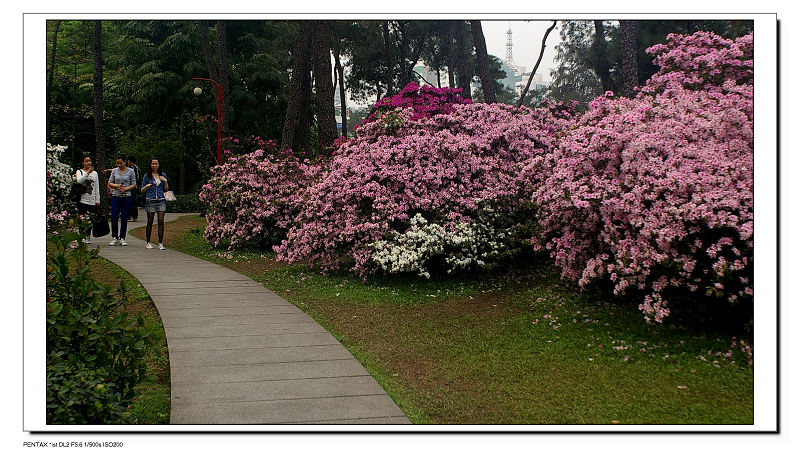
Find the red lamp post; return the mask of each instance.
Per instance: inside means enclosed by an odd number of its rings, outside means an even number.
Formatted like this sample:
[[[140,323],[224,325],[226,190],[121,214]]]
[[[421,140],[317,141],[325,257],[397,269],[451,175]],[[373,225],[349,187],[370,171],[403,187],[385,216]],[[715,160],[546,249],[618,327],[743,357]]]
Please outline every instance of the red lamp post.
[[[217,118],[218,130],[217,155],[217,164],[221,164],[221,131],[222,109],[222,102],[224,99],[224,88],[218,83],[212,79],[208,78],[191,78],[194,80],[210,81],[214,84],[217,90],[216,98],[217,102],[218,114]],[[199,96],[203,91],[198,87],[193,90],[194,95]]]

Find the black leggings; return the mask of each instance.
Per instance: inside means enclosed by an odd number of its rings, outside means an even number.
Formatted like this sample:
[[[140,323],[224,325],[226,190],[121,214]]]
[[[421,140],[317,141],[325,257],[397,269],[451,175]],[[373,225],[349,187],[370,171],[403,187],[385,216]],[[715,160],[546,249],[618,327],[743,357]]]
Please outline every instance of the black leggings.
[[[164,222],[165,212],[147,212],[146,240],[148,244],[151,239],[152,227],[154,219],[156,213],[158,213],[158,237],[159,243],[163,243],[164,229]]]

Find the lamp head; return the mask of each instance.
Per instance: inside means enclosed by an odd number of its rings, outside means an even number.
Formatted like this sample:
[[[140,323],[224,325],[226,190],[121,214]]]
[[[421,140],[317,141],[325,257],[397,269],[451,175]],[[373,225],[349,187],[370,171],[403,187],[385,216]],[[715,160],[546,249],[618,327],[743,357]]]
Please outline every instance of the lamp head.
[[[193,91],[193,94],[196,96],[200,96],[202,93],[202,89],[199,87],[195,87]]]

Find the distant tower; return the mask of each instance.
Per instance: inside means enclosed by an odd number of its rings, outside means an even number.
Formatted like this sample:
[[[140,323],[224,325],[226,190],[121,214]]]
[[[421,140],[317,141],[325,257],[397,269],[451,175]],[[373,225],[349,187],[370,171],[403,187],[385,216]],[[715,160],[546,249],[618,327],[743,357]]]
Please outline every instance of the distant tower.
[[[512,32],[509,21],[509,28],[506,33],[507,37],[506,46],[506,55],[505,59],[508,64],[513,64],[512,45],[513,47],[512,38]]]

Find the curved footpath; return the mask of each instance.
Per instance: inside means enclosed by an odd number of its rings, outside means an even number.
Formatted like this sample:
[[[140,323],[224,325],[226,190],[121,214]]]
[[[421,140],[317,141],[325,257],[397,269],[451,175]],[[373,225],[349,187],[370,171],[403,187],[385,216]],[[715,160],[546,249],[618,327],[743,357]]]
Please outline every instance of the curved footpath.
[[[111,236],[92,239],[91,247],[101,245],[100,255],[125,269],[138,279],[151,296],[163,320],[169,352],[171,380],[171,424],[410,424],[409,420],[378,384],[339,342],[304,312],[251,279],[224,267],[172,250],[145,249],[145,242],[128,234],[128,246],[107,246]],[[129,222],[128,230],[145,225],[146,217],[137,222]],[[166,221],[176,220],[182,214],[166,214]]]

